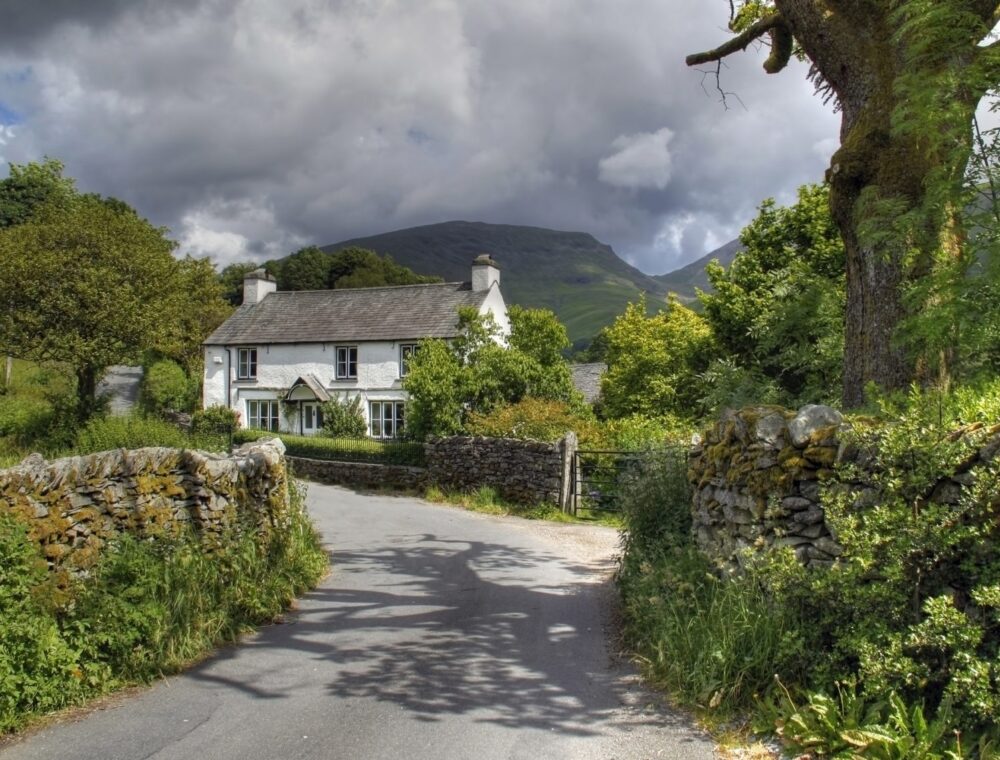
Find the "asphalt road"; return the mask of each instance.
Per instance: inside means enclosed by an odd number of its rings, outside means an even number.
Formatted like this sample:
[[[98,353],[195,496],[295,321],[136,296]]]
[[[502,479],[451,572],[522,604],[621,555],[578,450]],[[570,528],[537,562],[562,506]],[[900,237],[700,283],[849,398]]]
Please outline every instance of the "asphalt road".
[[[310,484],[308,503],[332,550],[333,572],[283,624],[273,625],[184,673],[71,720],[63,720],[0,749],[1,760],[243,760],[272,759],[447,760],[713,758],[713,744],[639,685],[632,669],[611,655],[613,592],[609,578],[617,538],[611,529],[489,517],[402,497],[359,495],[344,489]]]

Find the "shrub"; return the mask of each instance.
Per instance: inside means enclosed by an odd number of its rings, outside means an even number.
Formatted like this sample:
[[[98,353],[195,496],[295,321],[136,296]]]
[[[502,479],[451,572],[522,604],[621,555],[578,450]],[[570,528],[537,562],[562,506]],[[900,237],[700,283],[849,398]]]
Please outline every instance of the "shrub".
[[[143,379],[142,392],[144,404],[150,411],[158,413],[189,410],[193,401],[190,382],[182,367],[173,361],[164,359],[156,362],[146,369]]]
[[[26,527],[8,515],[0,514],[0,643],[0,733],[7,732],[21,723],[25,714],[57,709],[76,700],[86,691],[87,684],[80,666],[79,654],[62,636],[52,609],[42,600],[48,577],[47,567],[38,543],[28,538]]]
[[[191,432],[195,435],[228,435],[238,427],[239,421],[239,415],[236,411],[221,405],[215,405],[202,410],[198,410],[192,415]]]
[[[329,437],[361,437],[366,435],[367,429],[362,410],[362,401],[360,395],[347,400],[332,399],[322,405],[323,423],[323,435]]]
[[[226,448],[228,441],[226,436],[208,433],[189,434],[172,423],[159,418],[139,415],[94,417],[77,433],[72,453],[82,454],[121,448],[131,449],[154,446],[201,449],[218,451]]]
[[[470,413],[465,427],[470,434],[501,438],[528,439],[549,442],[560,440],[568,431],[574,431],[582,442],[599,442],[602,436],[600,426],[591,415],[586,415],[574,409],[567,402],[532,398],[527,398],[517,403],[502,406],[487,414]]]

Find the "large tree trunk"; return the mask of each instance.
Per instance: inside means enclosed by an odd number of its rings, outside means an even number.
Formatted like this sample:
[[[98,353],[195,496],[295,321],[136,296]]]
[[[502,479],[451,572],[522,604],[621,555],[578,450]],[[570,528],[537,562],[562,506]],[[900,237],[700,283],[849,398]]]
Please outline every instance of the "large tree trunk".
[[[85,423],[97,409],[97,388],[100,372],[98,368],[89,365],[76,368],[77,389],[77,407],[76,412],[79,423]]]

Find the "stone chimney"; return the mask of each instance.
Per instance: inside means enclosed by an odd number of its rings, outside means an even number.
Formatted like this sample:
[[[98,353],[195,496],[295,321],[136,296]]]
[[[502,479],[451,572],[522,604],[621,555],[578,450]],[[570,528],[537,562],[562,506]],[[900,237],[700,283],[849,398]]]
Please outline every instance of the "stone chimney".
[[[275,292],[277,287],[275,278],[271,275],[267,273],[265,269],[259,268],[246,275],[243,282],[243,305],[252,305],[260,302],[269,294]]]
[[[498,265],[489,254],[481,254],[473,261],[472,268],[472,290],[477,292],[489,290],[494,283],[499,283],[500,277],[500,271]]]

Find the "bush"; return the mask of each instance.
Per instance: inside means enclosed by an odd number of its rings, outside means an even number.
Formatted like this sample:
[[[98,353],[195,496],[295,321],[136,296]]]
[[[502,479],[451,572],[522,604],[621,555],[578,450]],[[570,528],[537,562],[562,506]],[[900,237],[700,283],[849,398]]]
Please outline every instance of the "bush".
[[[193,435],[229,435],[238,428],[239,416],[237,412],[227,407],[220,405],[216,405],[195,412],[192,416],[191,431]]]
[[[528,439],[549,442],[560,440],[568,431],[574,431],[582,442],[598,442],[602,437],[600,426],[593,417],[575,410],[566,402],[532,398],[527,398],[517,403],[502,406],[487,414],[470,413],[465,427],[470,434],[501,438]]]
[[[348,400],[332,399],[322,405],[323,423],[323,435],[329,437],[361,437],[366,435],[367,428],[362,409],[362,401],[360,396],[356,396]]]
[[[148,410],[158,414],[171,411],[185,411],[191,408],[193,401],[190,382],[182,367],[171,360],[159,360],[145,370],[142,387],[143,402]]]
[[[226,436],[205,433],[189,434],[174,424],[159,418],[139,415],[94,417],[77,433],[72,453],[83,454],[122,448],[131,449],[155,446],[221,451],[227,447],[228,441]]]
[[[0,734],[19,726],[24,715],[57,709],[78,699],[87,689],[78,653],[62,635],[52,609],[45,603],[44,594],[48,580],[48,571],[38,543],[28,538],[26,526],[8,515],[0,514],[0,643]]]

